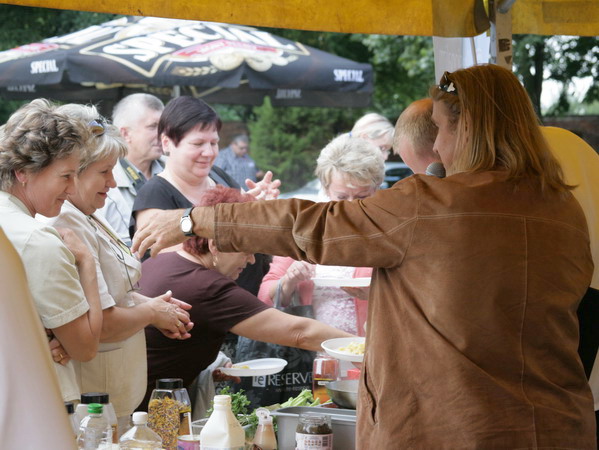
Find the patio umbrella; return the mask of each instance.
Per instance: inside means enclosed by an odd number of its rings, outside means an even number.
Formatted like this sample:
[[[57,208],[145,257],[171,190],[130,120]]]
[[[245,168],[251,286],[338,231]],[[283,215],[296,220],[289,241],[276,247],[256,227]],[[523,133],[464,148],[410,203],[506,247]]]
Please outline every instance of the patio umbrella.
[[[12,99],[26,99],[43,96],[58,100],[81,101],[115,100],[131,92],[147,91],[163,98],[172,96],[174,91],[193,95],[214,103],[261,104],[265,95],[270,95],[273,105],[300,106],[361,107],[369,105],[373,86],[372,67],[312,48],[251,27],[218,23],[130,16],[86,28],[77,32],[0,52],[0,95]]]

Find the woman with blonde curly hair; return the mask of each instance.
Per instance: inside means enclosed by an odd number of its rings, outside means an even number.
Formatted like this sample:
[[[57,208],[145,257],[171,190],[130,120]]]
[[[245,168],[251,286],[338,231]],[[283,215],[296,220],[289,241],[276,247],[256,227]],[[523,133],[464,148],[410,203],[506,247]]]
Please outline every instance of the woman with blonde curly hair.
[[[185,339],[190,337],[189,314],[182,309],[190,306],[172,298],[169,291],[151,299],[136,292],[137,282],[141,275],[141,263],[120,238],[108,222],[95,213],[105,204],[108,190],[116,185],[112,171],[119,158],[126,155],[127,147],[116,127],[105,122],[94,107],[74,104],[58,107],[57,112],[67,115],[74,122],[89,124],[96,134],[88,143],[86,155],[80,161],[75,180],[75,191],[69,193],[59,215],[50,221],[51,225],[70,229],[80,237],[94,256],[103,316],[103,323],[98,356],[89,362],[76,362],[75,367],[82,392],[108,392],[119,421],[119,434],[128,424],[130,415],[142,399],[145,389],[147,373],[144,327],[154,326],[169,338]]]

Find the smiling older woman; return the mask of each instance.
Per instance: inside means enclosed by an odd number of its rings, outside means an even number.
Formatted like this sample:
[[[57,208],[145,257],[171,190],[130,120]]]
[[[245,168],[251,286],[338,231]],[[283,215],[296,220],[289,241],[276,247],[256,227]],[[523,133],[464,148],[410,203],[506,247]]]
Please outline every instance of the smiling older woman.
[[[103,315],[103,323],[98,356],[89,362],[75,364],[82,392],[108,392],[122,427],[128,423],[129,416],[143,397],[145,390],[146,368],[144,327],[152,325],[170,338],[186,338],[190,336],[184,324],[190,329],[189,316],[181,307],[190,307],[172,298],[170,293],[162,293],[154,298],[148,298],[135,292],[137,281],[140,276],[141,264],[113,229],[96,211],[105,205],[108,190],[115,185],[112,170],[119,158],[126,154],[126,146],[115,126],[104,123],[94,107],[70,104],[57,109],[76,122],[89,123],[95,133],[95,137],[88,142],[88,151],[78,167],[74,191],[69,193],[58,217],[49,221],[52,225],[70,229],[78,234],[94,256]]]
[[[80,399],[72,360],[87,361],[96,356],[102,323],[102,317],[93,256],[81,241],[69,230],[57,230],[34,219],[36,214],[52,217],[58,214],[67,196],[75,192],[75,179],[82,151],[91,135],[88,125],[71,121],[67,116],[56,111],[56,107],[44,100],[38,99],[22,107],[11,116],[0,132],[0,225],[22,259],[32,297],[44,327],[61,341],[62,347],[54,351],[53,356],[64,401]]]

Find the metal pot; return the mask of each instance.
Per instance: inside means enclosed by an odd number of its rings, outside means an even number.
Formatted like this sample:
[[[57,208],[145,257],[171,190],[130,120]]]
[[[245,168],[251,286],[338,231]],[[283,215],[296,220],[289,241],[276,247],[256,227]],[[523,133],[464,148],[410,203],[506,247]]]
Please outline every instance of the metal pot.
[[[358,388],[359,380],[339,380],[339,381],[326,382],[326,389],[332,401],[337,405],[343,408],[356,409]]]

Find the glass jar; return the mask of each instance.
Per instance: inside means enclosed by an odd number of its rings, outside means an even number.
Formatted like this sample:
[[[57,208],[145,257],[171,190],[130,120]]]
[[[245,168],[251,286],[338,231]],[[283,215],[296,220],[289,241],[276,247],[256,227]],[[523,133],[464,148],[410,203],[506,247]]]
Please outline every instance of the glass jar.
[[[330,397],[327,392],[326,387],[326,383],[332,381],[337,381],[339,374],[339,361],[335,358],[319,352],[313,363],[313,396],[315,400],[318,398],[321,404],[330,400]]]
[[[331,419],[329,415],[306,414],[300,414],[297,428],[296,429],[296,450],[333,450],[333,433],[331,425]]]
[[[176,450],[177,446],[177,437],[180,435],[187,435],[191,434],[190,428],[191,422],[191,403],[187,392],[183,385],[183,380],[178,378],[157,379],[156,387],[153,391],[149,402],[148,411],[148,426],[162,437],[163,448],[171,450]]]

